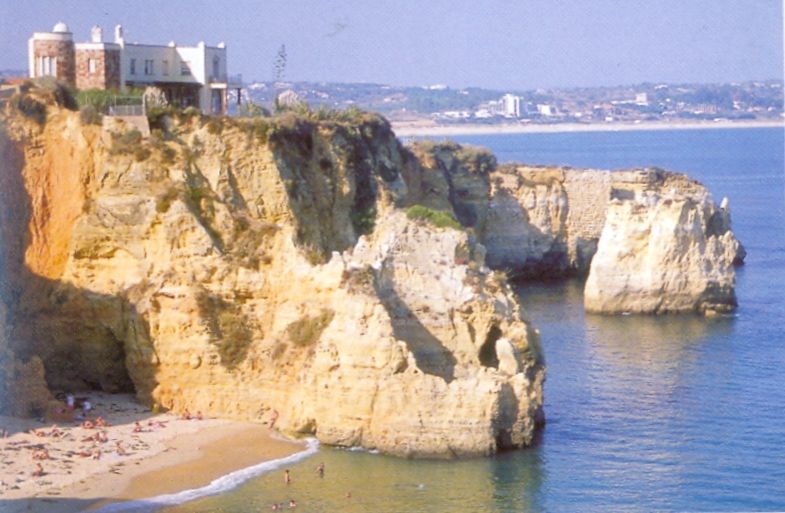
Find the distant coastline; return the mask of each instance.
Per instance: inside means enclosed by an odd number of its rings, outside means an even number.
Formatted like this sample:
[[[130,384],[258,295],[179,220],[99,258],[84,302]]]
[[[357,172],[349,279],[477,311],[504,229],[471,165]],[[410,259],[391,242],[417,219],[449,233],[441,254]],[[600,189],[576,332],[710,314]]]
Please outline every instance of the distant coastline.
[[[545,125],[541,124],[507,124],[485,125],[474,124],[454,125],[444,125],[428,124],[417,122],[392,122],[392,128],[398,137],[423,137],[469,135],[499,134],[536,133],[604,132],[625,131],[680,130],[711,129],[785,127],[785,120],[741,121],[724,121],[712,122],[686,122],[682,123],[664,122],[618,123],[595,123],[591,124],[573,123],[562,123]]]

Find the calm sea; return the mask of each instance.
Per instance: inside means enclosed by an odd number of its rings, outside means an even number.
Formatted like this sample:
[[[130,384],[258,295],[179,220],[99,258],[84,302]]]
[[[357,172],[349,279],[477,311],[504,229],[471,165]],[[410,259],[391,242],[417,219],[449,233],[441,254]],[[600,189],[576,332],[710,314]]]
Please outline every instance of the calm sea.
[[[707,184],[717,200],[729,196],[734,230],[748,249],[747,265],[738,272],[739,309],[733,318],[706,319],[694,316],[596,316],[583,313],[581,282],[525,286],[518,290],[534,323],[541,329],[548,367],[545,400],[547,423],[538,446],[492,458],[456,462],[406,461],[367,453],[321,448],[318,453],[290,466],[294,483],[285,487],[279,469],[252,479],[230,491],[167,508],[168,513],[271,511],[271,504],[296,499],[299,512],[453,512],[764,511],[785,510],[785,191],[782,128],[556,134],[530,134],[457,137],[457,141],[487,146],[503,161],[609,168],[655,166],[685,172]],[[314,469],[320,461],[326,464],[325,478],[319,478]]]

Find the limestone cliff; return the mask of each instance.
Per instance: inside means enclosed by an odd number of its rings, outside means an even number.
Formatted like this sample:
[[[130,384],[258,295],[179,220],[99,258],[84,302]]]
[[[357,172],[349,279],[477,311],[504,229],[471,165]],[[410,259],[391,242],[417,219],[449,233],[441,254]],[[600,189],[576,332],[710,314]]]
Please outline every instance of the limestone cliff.
[[[597,251],[585,287],[584,299],[587,310],[606,313],[636,312],[657,313],[676,311],[727,312],[736,307],[734,263],[743,257],[743,250],[730,229],[730,217],[726,201],[719,208],[704,188],[680,175],[654,174],[658,188],[620,194],[611,201]]]
[[[675,311],[726,311],[736,306],[734,266],[744,261],[745,251],[731,231],[727,200],[718,208],[705,187],[683,175],[654,169],[614,171],[506,164],[497,168],[494,161],[486,157],[484,168],[477,165],[479,151],[451,143],[418,142],[411,146],[425,177],[420,189],[421,200],[437,208],[451,208],[464,226],[474,229],[478,239],[487,250],[487,265],[517,278],[551,279],[572,274],[588,275],[585,296],[587,310],[606,313],[661,313]]]
[[[410,192],[423,182],[422,170],[402,148],[383,119],[368,115],[322,119],[318,113],[246,120],[185,118],[160,120],[148,141],[119,125],[114,132],[81,124],[78,115],[50,104],[44,120],[29,119],[9,107],[0,143],[13,158],[3,159],[1,200],[15,212],[0,219],[3,241],[10,244],[4,266],[10,277],[6,299],[14,315],[8,343],[15,356],[31,362],[40,357],[50,387],[57,390],[92,387],[110,391],[135,390],[141,400],[166,408],[241,418],[269,418],[277,411],[277,427],[289,432],[313,434],[329,444],[364,446],[403,456],[456,456],[485,454],[530,443],[542,416],[543,363],[537,333],[530,327],[504,277],[485,268],[483,247],[467,232],[407,219],[400,207],[419,202]]]
[[[507,164],[500,166],[488,151],[447,143],[419,143],[403,149],[384,119],[368,114],[310,112],[252,119],[210,118],[170,114],[156,118],[149,139],[121,124],[83,125],[78,115],[33,91],[27,100],[7,106],[0,129],[0,376],[3,395],[30,398],[17,404],[0,404],[3,410],[33,414],[49,397],[42,375],[52,390],[94,388],[110,391],[135,391],[141,400],[164,408],[240,418],[273,419],[286,432],[313,434],[326,443],[373,448],[403,456],[456,456],[485,454],[530,443],[541,420],[544,365],[538,339],[504,276],[547,278],[587,273],[586,307],[601,312],[725,311],[735,305],[733,264],[743,258],[743,249],[731,232],[728,205],[716,206],[704,187],[682,176],[653,169],[616,172]]]

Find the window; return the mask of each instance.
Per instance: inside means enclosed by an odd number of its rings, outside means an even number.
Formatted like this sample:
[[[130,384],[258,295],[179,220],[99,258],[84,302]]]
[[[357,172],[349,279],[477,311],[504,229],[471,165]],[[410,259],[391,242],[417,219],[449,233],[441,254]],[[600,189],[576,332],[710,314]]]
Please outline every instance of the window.
[[[153,75],[154,73],[154,61],[151,59],[146,59],[144,65],[144,74],[147,75]]]
[[[181,61],[180,71],[183,76],[191,74],[190,63],[189,61]]]
[[[168,76],[169,74],[169,61],[167,60],[163,60],[162,63],[162,73],[164,76]]]
[[[134,58],[130,59],[130,71],[129,71],[131,75],[135,75],[136,73],[136,59],[132,59]]]
[[[37,58],[37,76],[57,76],[57,57],[43,56]]]
[[[220,61],[219,57],[215,56],[213,59],[213,77],[217,79],[219,78],[220,74]]]
[[[96,59],[90,58],[88,58],[88,73],[91,74],[95,74],[97,66],[96,65]]]

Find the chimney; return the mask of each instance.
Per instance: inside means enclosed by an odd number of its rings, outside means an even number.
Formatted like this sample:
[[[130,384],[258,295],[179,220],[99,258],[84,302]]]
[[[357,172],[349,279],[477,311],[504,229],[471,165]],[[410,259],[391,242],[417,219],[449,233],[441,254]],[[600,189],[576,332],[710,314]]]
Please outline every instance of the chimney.
[[[123,42],[123,29],[121,25],[116,25],[115,28],[115,43],[122,44]]]
[[[96,43],[101,43],[102,41],[102,30],[100,26],[96,25],[94,25],[91,29],[91,42]]]

